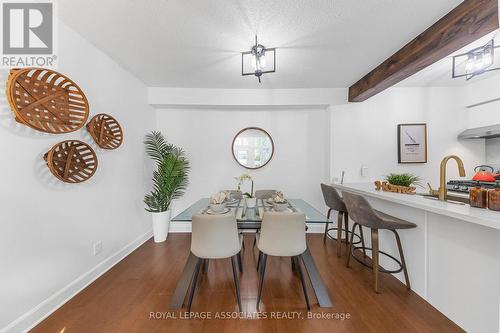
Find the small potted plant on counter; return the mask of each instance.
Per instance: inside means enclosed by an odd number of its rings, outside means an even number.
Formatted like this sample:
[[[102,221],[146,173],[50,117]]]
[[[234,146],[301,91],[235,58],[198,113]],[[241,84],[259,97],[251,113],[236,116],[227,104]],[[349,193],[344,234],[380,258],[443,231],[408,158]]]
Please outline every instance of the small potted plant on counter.
[[[171,144],[168,144],[160,132],[153,131],[146,136],[144,143],[146,147],[146,151],[149,156],[156,164],[156,169],[153,173],[153,190],[144,197],[144,202],[147,206],[146,210],[152,214],[154,241],[159,242],[165,241],[168,235],[172,200],[179,198],[184,195],[188,182],[189,163],[183,150]]]
[[[252,177],[248,174],[244,174],[240,176],[235,178],[238,182],[238,190],[241,190],[241,186],[243,182],[247,181],[251,182],[251,188],[250,192],[246,192],[243,194],[246,198],[245,200],[247,208],[254,208],[256,205],[256,199],[254,196],[254,183]]]
[[[389,184],[402,186],[409,187],[415,185],[421,185],[421,178],[412,174],[406,173],[400,174],[392,173],[388,175],[387,175],[385,179]]]
[[[384,191],[390,192],[394,192],[408,194],[414,194],[416,190],[416,185],[421,186],[421,181],[420,177],[407,173],[398,174],[392,173],[385,177],[385,181],[382,182],[378,181],[375,182],[376,188],[378,190],[382,189]]]

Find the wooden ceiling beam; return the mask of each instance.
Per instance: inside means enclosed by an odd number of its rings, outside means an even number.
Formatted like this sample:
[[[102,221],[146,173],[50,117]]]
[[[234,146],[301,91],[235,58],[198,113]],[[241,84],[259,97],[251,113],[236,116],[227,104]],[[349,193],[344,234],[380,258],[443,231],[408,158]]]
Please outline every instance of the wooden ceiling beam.
[[[443,58],[464,47],[487,34],[499,28],[498,13],[498,0],[464,0],[462,3],[422,33],[349,88],[349,102],[361,102],[379,93],[416,73]]]

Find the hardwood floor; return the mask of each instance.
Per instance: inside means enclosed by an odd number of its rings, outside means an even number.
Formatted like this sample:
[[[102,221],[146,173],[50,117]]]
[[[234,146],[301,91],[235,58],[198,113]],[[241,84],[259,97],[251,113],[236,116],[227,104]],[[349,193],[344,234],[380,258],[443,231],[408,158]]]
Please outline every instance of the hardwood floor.
[[[231,260],[210,261],[208,275],[202,275],[194,298],[192,311],[198,315],[211,315],[213,319],[183,319],[184,311],[171,311],[168,307],[170,299],[189,253],[190,234],[170,234],[166,243],[156,244],[151,240],[143,245],[34,328],[32,332],[173,332],[177,333],[196,332],[288,332],[464,332],[459,327],[413,292],[408,292],[403,284],[390,275],[381,274],[379,284],[381,294],[376,294],[372,288],[372,272],[353,260],[349,269],[345,267],[345,246],[341,260],[336,257],[335,241],[328,240],[324,246],[321,234],[308,234],[308,245],[334,302],[334,308],[319,308],[309,285],[312,309],[310,313],[317,316],[339,314],[350,317],[347,319],[309,319],[305,304],[298,274],[292,272],[289,258],[268,257],[261,310],[267,319],[246,319],[232,320],[215,318],[217,312],[225,314],[238,311],[232,280]],[[251,249],[253,236],[249,234],[245,237],[246,249],[243,253],[244,273],[239,275],[243,310],[247,312],[247,317],[257,318],[256,305],[258,278],[256,269],[257,251]],[[289,315],[292,319],[270,318],[277,315]],[[164,319],[150,319],[151,312]]]

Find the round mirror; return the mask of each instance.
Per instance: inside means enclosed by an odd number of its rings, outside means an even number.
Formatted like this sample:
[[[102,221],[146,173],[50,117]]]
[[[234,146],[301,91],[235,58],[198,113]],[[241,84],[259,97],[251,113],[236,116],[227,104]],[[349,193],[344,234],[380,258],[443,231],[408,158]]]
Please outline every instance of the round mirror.
[[[248,169],[258,169],[266,165],[272,158],[274,151],[274,144],[272,138],[265,130],[255,127],[248,127],[237,133],[232,144],[232,150],[235,160],[242,166]]]

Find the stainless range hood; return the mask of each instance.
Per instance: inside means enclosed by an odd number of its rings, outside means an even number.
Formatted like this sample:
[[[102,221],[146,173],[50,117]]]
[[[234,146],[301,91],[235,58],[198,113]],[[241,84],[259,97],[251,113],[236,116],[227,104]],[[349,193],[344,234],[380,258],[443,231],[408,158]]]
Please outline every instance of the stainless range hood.
[[[483,139],[500,138],[500,124],[496,125],[489,126],[469,129],[468,129],[464,131],[458,135],[458,139]]]

